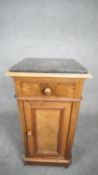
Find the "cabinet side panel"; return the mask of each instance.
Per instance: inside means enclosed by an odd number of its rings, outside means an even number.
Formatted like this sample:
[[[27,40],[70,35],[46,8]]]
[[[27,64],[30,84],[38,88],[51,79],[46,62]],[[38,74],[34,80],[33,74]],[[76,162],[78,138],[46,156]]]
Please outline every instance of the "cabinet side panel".
[[[19,112],[20,116],[19,114],[19,119],[21,128],[22,134],[24,145],[25,151],[25,155],[28,155],[28,145],[26,133],[27,133],[26,129],[25,120],[24,113],[24,109],[23,102],[18,100],[17,99],[17,104]]]
[[[23,101],[17,100],[17,105],[19,113],[19,121],[21,129],[22,135],[24,146],[25,155],[28,156],[29,153],[28,148],[28,143],[26,135],[27,132],[26,127],[25,117],[24,110],[24,106]],[[15,92],[17,95],[17,92],[20,92],[20,88],[19,81],[16,81],[14,78]]]
[[[66,158],[72,157],[71,156],[71,151],[74,139],[75,132],[77,121],[79,111],[80,103],[81,102],[73,102],[72,105],[71,115],[69,128],[68,137],[67,145],[66,154]],[[83,83],[85,81],[81,80],[80,83],[77,84],[77,89],[76,94],[77,98],[81,96],[82,95]]]

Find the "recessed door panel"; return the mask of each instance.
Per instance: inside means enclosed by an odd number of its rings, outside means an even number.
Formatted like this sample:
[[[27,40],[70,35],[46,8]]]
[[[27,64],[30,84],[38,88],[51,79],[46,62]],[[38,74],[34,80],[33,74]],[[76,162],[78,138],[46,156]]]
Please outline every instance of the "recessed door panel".
[[[46,109],[48,110],[43,109],[39,109],[35,111],[36,115],[36,125],[37,137],[38,151],[39,153],[46,152],[46,153],[53,152],[57,152],[58,135],[59,129],[60,112],[60,110]]]

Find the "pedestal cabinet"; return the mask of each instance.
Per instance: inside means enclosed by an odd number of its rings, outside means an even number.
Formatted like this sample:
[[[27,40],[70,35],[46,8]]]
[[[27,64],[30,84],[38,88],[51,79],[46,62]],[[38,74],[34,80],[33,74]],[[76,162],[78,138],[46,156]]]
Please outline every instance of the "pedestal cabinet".
[[[80,104],[83,85],[84,80],[91,77],[86,68],[82,66],[74,60],[70,59],[37,59],[29,58],[23,60],[14,66],[10,68],[9,72],[6,73],[7,76],[11,76],[13,78],[15,86],[15,92],[18,106],[20,114],[20,120],[22,133],[23,137],[25,152],[23,158],[24,162],[30,164],[53,164],[67,166],[71,163],[72,157],[71,153],[75,130],[77,118],[78,113]]]

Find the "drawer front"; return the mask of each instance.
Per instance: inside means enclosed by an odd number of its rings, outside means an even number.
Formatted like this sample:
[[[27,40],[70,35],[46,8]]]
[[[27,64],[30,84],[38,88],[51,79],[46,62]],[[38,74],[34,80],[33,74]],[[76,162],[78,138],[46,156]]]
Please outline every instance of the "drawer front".
[[[48,81],[50,82],[44,81],[37,82],[33,81],[35,82],[21,82],[21,91],[20,95],[23,96],[27,96],[31,97],[35,96],[50,97],[69,97],[73,98],[75,95],[76,83],[62,82]]]

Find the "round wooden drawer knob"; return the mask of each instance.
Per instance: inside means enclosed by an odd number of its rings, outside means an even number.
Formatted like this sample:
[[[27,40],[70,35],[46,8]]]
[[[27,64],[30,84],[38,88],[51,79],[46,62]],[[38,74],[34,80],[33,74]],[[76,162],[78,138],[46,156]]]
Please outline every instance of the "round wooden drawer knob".
[[[28,131],[27,134],[27,136],[32,136],[32,131]]]
[[[49,88],[45,88],[44,91],[45,96],[46,95],[50,95],[51,93],[51,89]]]

